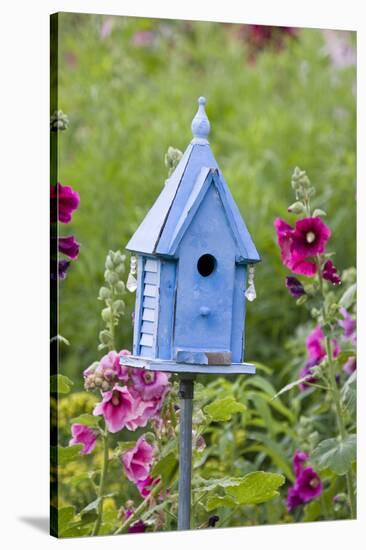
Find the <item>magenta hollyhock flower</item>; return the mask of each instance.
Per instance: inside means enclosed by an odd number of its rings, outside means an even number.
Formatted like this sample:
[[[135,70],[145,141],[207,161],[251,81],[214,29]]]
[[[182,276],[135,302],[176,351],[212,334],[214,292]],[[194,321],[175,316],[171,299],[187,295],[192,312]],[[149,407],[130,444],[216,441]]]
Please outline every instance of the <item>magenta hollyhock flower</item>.
[[[72,214],[78,207],[80,200],[79,194],[69,186],[62,186],[61,183],[57,183],[56,186],[51,186],[51,223],[57,222],[57,220],[63,223],[70,223],[72,216]]]
[[[302,472],[304,468],[303,467],[304,463],[309,459],[309,455],[303,451],[299,450],[295,450],[295,452],[293,458],[293,468],[296,478]]]
[[[129,353],[128,350],[122,350],[118,353],[114,352],[116,351],[111,351],[102,358],[97,368],[96,367],[96,372],[103,373],[103,376],[108,380],[112,380],[116,377],[120,380],[127,381],[129,376],[129,370],[127,366],[122,366],[120,363],[120,355],[130,355],[130,351]]]
[[[306,260],[304,256],[299,254],[298,251],[293,249],[293,240],[294,228],[285,221],[279,218],[277,218],[274,223],[277,235],[278,244],[281,251],[281,257],[283,264],[295,273],[310,277],[315,275],[316,271],[316,263]]]
[[[145,479],[137,481],[136,485],[139,491],[140,495],[144,498],[145,498],[150,495],[152,489],[154,485],[155,485],[160,482],[160,478],[154,478],[150,476],[149,476]]]
[[[133,382],[134,389],[138,392],[143,400],[148,400],[161,398],[166,391],[166,389],[169,383],[169,378],[167,373],[151,371],[143,369],[133,369],[132,371],[131,378]]]
[[[71,424],[71,431],[73,438],[69,441],[69,445],[83,444],[83,449],[81,449],[80,454],[89,454],[93,451],[96,444],[97,436],[97,432],[93,430],[89,427],[81,424]]]
[[[289,487],[286,501],[287,509],[290,512],[295,508],[300,505],[304,503],[300,496],[299,495],[297,490],[294,486],[290,486],[292,487]]]
[[[116,384],[112,390],[102,393],[103,398],[101,403],[98,403],[94,409],[93,414],[96,415],[103,415],[108,429],[112,433],[116,433],[126,426],[133,415],[135,406],[134,404],[134,400],[127,387],[121,387]]]
[[[351,375],[357,368],[357,364],[356,357],[350,357],[343,366],[343,370],[346,374]]]
[[[323,490],[323,485],[319,476],[311,467],[307,467],[301,471],[297,478],[295,482],[295,487],[299,496],[303,502],[308,502],[312,500],[321,494]]]
[[[337,273],[337,269],[336,268],[331,260],[327,260],[324,265],[324,267],[322,273],[322,278],[332,283],[330,284],[336,285],[340,285],[342,281],[340,277]]]
[[[297,278],[289,276],[287,276],[286,279],[286,286],[289,292],[294,298],[298,298],[306,293],[302,284]]]
[[[121,455],[121,459],[125,472],[127,478],[135,484],[139,481],[144,480],[149,476],[150,471],[153,460],[153,456],[155,448],[147,442],[144,436],[141,436],[137,441],[135,446]]]
[[[292,235],[291,251],[303,257],[315,256],[324,252],[326,244],[331,235],[331,231],[327,225],[322,221],[320,217],[311,217],[298,220],[295,225],[295,229]]]
[[[346,340],[351,340],[355,345],[356,341],[356,321],[343,306],[340,310],[340,311],[344,319],[339,321],[339,325],[343,328],[343,335]]]
[[[73,260],[77,258],[79,253],[80,245],[76,240],[74,236],[70,235],[71,236],[59,237],[58,240],[58,248],[60,252],[66,255]]]
[[[325,336],[320,326],[316,326],[313,330],[308,336],[306,340],[306,345],[309,358],[315,361],[315,364],[319,363],[326,355],[326,351],[324,345]],[[336,358],[339,354],[341,350],[339,345],[336,339],[332,339],[332,348],[333,358]]]
[[[132,534],[135,533],[143,533],[146,531],[147,525],[142,521],[144,520],[140,519],[138,521],[134,523],[128,528],[127,532]]]

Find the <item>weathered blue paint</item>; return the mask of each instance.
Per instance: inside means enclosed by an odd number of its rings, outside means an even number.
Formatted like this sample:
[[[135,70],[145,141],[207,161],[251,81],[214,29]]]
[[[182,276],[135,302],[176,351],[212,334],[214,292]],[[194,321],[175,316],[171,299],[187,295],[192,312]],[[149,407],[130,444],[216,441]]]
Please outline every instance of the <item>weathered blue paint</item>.
[[[148,361],[151,369],[154,360],[169,372],[194,372],[217,373],[222,370],[226,373],[251,372],[252,367],[242,363],[244,356],[245,291],[247,264],[259,261],[259,255],[209,146],[208,137],[210,126],[204,108],[205,98],[200,98],[198,111],[192,123],[193,138],[176,169],[167,181],[159,197],[127,245],[128,249],[137,253],[139,258],[133,353],[135,357],[141,357]],[[209,364],[219,361],[223,364]]]

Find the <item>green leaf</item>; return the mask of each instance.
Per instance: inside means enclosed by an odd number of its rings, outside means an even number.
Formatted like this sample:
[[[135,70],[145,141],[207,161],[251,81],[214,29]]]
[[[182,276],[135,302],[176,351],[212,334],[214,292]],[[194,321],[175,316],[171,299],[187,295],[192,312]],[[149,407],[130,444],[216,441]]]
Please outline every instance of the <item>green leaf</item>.
[[[256,375],[249,377],[245,384],[247,386],[253,386],[257,388],[262,390],[270,396],[272,397],[276,393],[274,388],[270,382],[261,376],[259,375]]]
[[[356,292],[357,288],[356,283],[355,283],[349,287],[342,296],[340,300],[339,305],[347,309],[352,305],[355,299]]]
[[[209,497],[208,499],[205,507],[208,512],[220,507],[224,507],[233,508],[239,505],[234,498],[228,495],[223,496],[223,497],[215,495],[216,496]]]
[[[289,391],[293,388],[313,377],[313,375],[309,374],[288,384],[285,386],[271,398],[274,400],[275,399],[284,393],[288,392]]]
[[[303,521],[306,522],[312,522],[317,520],[321,514],[322,513],[321,508],[320,502],[318,500],[314,500],[308,504],[304,507],[304,512]]]
[[[285,477],[280,474],[272,473],[261,471],[252,472],[243,477],[240,483],[232,486],[226,487],[225,492],[232,497],[241,505],[245,505],[258,504],[266,501],[278,495],[279,493],[277,489],[285,483]]]
[[[82,509],[80,513],[81,519],[83,524],[88,523],[89,523],[96,520],[98,516],[98,508],[101,498],[99,497],[87,505],[84,509]]]
[[[178,462],[176,457],[176,453],[171,452],[165,456],[160,460],[155,465],[152,470],[151,476],[154,478],[158,477],[162,478],[163,482],[170,483],[174,477],[178,470]]]
[[[50,392],[53,393],[66,394],[70,392],[73,385],[73,382],[67,377],[63,375],[59,374],[55,375],[51,375],[50,380]]]
[[[73,506],[67,506],[58,509],[58,529],[59,533],[66,529],[75,516],[75,507]]]
[[[81,415],[72,419],[71,420],[71,424],[81,424],[90,427],[94,427],[98,426],[100,420],[100,416],[94,416],[90,414],[84,413],[86,414],[81,414]]]
[[[81,444],[71,446],[67,447],[63,447],[59,446],[57,449],[57,455],[58,459],[57,462],[59,466],[62,466],[76,459],[79,455],[81,449],[83,449],[83,445]]]
[[[356,458],[356,435],[352,434],[347,436],[344,440],[333,438],[322,441],[313,452],[311,458],[315,465],[321,470],[329,468],[337,474],[342,475],[346,474],[349,469]]]
[[[234,413],[242,412],[246,412],[246,407],[241,403],[237,401],[232,397],[228,397],[214,401],[205,407],[204,408],[204,412],[210,416],[212,421],[229,421]]]
[[[357,389],[356,385],[357,375],[357,371],[354,371],[348,379],[344,385],[341,392],[341,398],[344,405],[353,416],[356,413],[357,395]]]

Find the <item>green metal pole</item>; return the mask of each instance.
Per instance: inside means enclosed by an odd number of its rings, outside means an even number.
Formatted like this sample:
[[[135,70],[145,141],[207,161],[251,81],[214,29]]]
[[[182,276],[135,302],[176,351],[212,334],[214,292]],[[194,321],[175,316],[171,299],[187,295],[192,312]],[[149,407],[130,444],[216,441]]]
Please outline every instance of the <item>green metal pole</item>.
[[[191,486],[192,452],[192,421],[193,399],[193,392],[194,384],[193,379],[181,379],[179,388],[180,404],[180,436],[179,459],[179,488],[178,511],[178,530],[186,530],[190,529]]]

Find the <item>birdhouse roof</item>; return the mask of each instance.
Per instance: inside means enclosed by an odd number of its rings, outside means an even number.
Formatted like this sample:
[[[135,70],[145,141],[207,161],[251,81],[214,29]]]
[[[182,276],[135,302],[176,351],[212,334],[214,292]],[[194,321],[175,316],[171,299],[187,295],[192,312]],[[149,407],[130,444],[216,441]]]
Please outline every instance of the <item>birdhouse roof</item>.
[[[199,109],[192,122],[193,139],[185,151],[179,163],[165,185],[156,201],[128,243],[126,248],[131,251],[151,255],[174,256],[180,241],[210,186],[214,184],[219,195],[229,224],[232,230],[233,236],[238,248],[237,262],[259,262],[260,258],[242,217],[213,155],[207,139],[210,129],[210,125],[204,109],[205,102],[204,98],[199,98]]]

